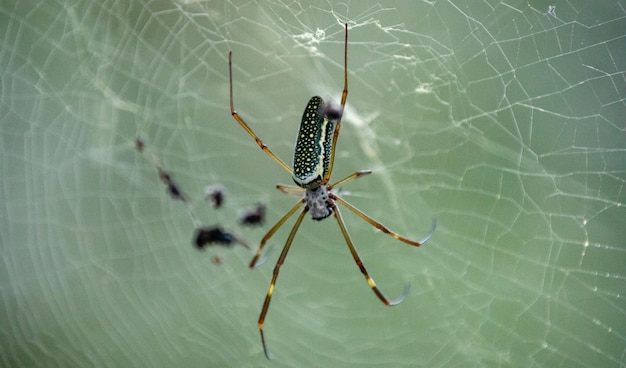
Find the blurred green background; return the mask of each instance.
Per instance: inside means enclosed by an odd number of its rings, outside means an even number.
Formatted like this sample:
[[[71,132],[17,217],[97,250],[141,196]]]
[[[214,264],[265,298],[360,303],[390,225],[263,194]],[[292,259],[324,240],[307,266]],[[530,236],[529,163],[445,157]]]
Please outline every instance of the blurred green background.
[[[317,366],[534,367],[623,367],[626,359],[626,105],[626,8],[622,1],[394,1],[382,3],[369,1],[19,1],[0,1],[1,52],[0,175],[0,364],[4,367],[197,367]],[[201,224],[221,223],[254,246],[296,200],[273,189],[276,183],[292,184],[288,174],[261,152],[229,115],[227,53],[233,50],[236,108],[263,140],[290,165],[295,134],[306,102],[314,94],[338,100],[342,89],[343,22],[349,22],[349,95],[333,174],[336,180],[360,169],[373,169],[374,174],[350,183],[342,191],[343,197],[399,233],[418,239],[426,234],[434,216],[440,225],[426,246],[414,249],[377,232],[348,211],[343,211],[347,225],[371,275],[391,299],[409,282],[412,291],[401,305],[387,309],[376,299],[352,260],[335,222],[305,220],[279,277],[264,329],[275,361],[263,356],[256,323],[278,253],[288,233],[287,227],[271,238],[272,253],[263,268],[247,269],[252,253],[242,247],[196,250],[191,244],[194,224],[184,204],[169,197],[154,165],[159,161],[186,193]],[[268,221],[260,228],[241,228],[236,219],[258,201],[268,205]],[[203,200],[205,186],[217,182],[229,189],[224,208],[216,212]],[[135,150],[135,137],[145,140],[145,152]]]

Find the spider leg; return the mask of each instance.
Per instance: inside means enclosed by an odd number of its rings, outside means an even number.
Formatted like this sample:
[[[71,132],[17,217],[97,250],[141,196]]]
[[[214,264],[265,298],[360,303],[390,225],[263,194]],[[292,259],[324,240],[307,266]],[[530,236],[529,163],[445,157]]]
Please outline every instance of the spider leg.
[[[344,88],[342,92],[341,105],[341,113],[339,117],[336,122],[335,127],[333,134],[333,140],[331,150],[331,155],[329,164],[327,172],[323,179],[322,184],[327,184],[330,178],[332,171],[335,155],[335,151],[340,129],[341,125],[341,120],[346,102],[348,93],[348,83],[347,60],[348,34],[348,26],[346,22],[345,27],[344,54]]]
[[[277,189],[286,194],[291,195],[297,195],[303,197],[304,195],[305,189],[301,187],[290,186],[282,185],[278,184],[280,185],[276,185],[276,189]]]
[[[271,228],[261,240],[259,248],[251,261],[249,265],[250,268],[254,268],[258,266],[264,262],[259,262],[259,259],[262,253],[266,243],[281,226],[296,212],[298,208],[304,204],[304,199],[301,199]]]
[[[337,182],[333,184],[329,185],[329,190],[342,185],[346,183],[347,182],[360,177],[371,174],[373,172],[370,170],[360,170]]]
[[[436,218],[434,218],[429,233],[425,237],[418,241],[415,241],[401,236],[394,232],[390,230],[385,226],[364,213],[355,207],[336,195],[331,193],[329,196],[334,200],[342,205],[351,211],[370,224],[374,227],[396,239],[412,246],[418,247],[430,239],[434,232],[436,228],[437,223]]]
[[[301,212],[293,226],[282,251],[273,270],[273,274],[269,288],[258,320],[258,327],[260,332],[262,345],[267,359],[271,359],[271,356],[268,351],[263,331],[264,322],[269,306],[279,272],[280,268],[282,265],[292,244],[293,240],[302,221],[305,215],[308,211],[308,207],[305,207]],[[281,225],[303,202],[299,202],[288,214],[279,221]],[[272,232],[278,228],[276,226],[269,231]]]
[[[398,305],[408,295],[409,289],[408,283],[405,287],[401,296],[394,300],[390,300],[386,298],[376,285],[374,281],[370,276],[359,255],[354,246],[350,236],[344,223],[338,207],[333,202],[334,213],[342,233],[353,257],[357,265],[375,294],[385,305],[390,306]]]
[[[241,126],[256,142],[259,147],[268,155],[275,161],[280,165],[291,175],[292,171],[278,156],[273,153],[269,147],[265,145],[262,141],[245,122],[237,113],[234,108],[233,92],[232,73],[232,50],[229,53],[229,72],[230,94],[230,106],[231,114],[233,117]]]

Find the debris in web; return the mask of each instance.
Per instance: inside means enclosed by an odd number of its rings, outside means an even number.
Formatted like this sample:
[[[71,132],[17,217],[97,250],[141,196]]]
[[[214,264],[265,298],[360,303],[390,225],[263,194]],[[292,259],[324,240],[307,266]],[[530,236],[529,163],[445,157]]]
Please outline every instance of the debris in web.
[[[257,203],[254,207],[247,209],[242,215],[239,222],[243,226],[257,226],[263,225],[265,220],[266,215],[266,206],[261,203]]]
[[[140,137],[136,137],[135,142],[135,147],[137,151],[142,152],[145,146],[145,144],[144,140]]]
[[[190,201],[179,183],[174,180],[174,175],[170,170],[166,170],[164,164],[159,160],[155,154],[148,154],[148,147],[146,147],[146,142],[143,138],[137,137],[134,142],[136,150],[141,153],[146,154],[148,158],[156,168],[159,180],[165,184],[169,195],[172,199],[183,202],[194,225],[194,234],[192,239],[192,243],[196,249],[203,250],[212,245],[218,245],[229,248],[236,244],[240,244],[247,249],[251,249],[245,240],[234,233],[233,231],[227,230],[220,224],[209,226],[202,225],[196,214]],[[266,205],[259,203],[249,208],[239,217],[239,224],[242,226],[253,226],[262,225],[265,219]],[[227,194],[226,188],[220,184],[215,184],[205,187],[204,199],[208,201],[213,209],[219,209],[223,207]],[[217,255],[213,257],[212,262],[217,265],[223,264],[224,260],[222,256]]]
[[[216,184],[205,187],[205,199],[211,204],[214,209],[218,209],[222,207],[227,195],[227,190],[223,185],[219,184]]]
[[[211,245],[219,245],[227,247],[230,247],[236,244],[242,244],[245,248],[250,249],[246,242],[241,239],[231,232],[225,230],[219,225],[213,225],[215,226],[201,227],[196,229],[193,239],[193,244],[199,249],[204,249]]]
[[[187,200],[180,187],[173,179],[171,174],[160,167],[156,167],[158,171],[160,180],[167,186],[167,191],[173,199],[178,200],[182,200],[180,201],[186,202]]]

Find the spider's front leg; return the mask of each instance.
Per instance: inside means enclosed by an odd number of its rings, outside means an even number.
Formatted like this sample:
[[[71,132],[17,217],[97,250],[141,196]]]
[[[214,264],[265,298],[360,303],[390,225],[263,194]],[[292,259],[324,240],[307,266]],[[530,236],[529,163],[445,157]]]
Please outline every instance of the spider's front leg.
[[[233,91],[232,64],[232,50],[229,53],[229,74],[230,96],[230,110],[233,117],[240,125],[255,141],[260,148],[290,174],[293,172],[278,156],[273,153],[269,147],[262,142],[262,141],[239,115],[235,110],[234,106]]]

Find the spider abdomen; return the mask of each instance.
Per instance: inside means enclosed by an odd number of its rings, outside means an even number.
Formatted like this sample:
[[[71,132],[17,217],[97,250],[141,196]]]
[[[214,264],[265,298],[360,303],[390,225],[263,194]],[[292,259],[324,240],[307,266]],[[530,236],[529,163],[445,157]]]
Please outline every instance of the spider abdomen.
[[[293,179],[296,184],[302,188],[313,189],[320,186],[328,171],[330,163],[334,129],[338,113],[333,109],[327,107],[327,103],[319,96],[314,96],[309,101],[304,111],[294,151],[293,172]]]

